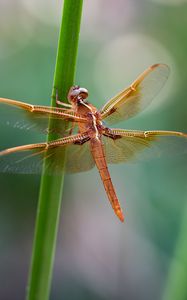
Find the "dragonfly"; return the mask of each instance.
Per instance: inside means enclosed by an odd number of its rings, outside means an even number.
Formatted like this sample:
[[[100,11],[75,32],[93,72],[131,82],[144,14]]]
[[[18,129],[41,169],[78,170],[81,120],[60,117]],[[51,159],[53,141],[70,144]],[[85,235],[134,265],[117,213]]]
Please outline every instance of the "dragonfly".
[[[66,171],[72,173],[87,171],[96,166],[98,170],[110,203],[115,213],[120,221],[124,222],[124,215],[109,173],[108,164],[112,164],[125,163],[144,158],[158,157],[163,154],[167,156],[169,152],[185,153],[187,150],[187,134],[182,132],[175,131],[153,130],[149,131],[120,129],[108,127],[110,126],[133,117],[142,111],[149,105],[165,83],[169,75],[169,67],[164,64],[155,64],[146,69],[130,86],[123,90],[110,100],[99,110],[93,105],[87,101],[88,95],[87,89],[77,86],[72,86],[69,91],[67,98],[69,103],[59,100],[58,93],[56,95],[56,101],[57,107],[53,107],[29,104],[24,102],[4,98],[0,98],[0,109],[5,108],[5,120],[3,122],[25,130],[36,129],[44,133],[54,132],[58,137],[53,140],[38,143],[22,145],[6,149],[0,151],[0,171],[5,172],[28,173],[37,173],[41,171],[44,160],[46,162],[45,170],[51,174],[61,172],[62,168],[62,164],[57,157],[64,151],[66,154]],[[50,131],[48,124],[52,119],[53,125]],[[64,131],[64,124],[70,124],[69,128]]]

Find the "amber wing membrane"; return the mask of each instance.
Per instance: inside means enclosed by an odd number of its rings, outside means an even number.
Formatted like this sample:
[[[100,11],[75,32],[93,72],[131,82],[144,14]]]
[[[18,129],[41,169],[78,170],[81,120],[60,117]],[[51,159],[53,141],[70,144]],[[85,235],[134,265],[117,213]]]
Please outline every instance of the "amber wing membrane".
[[[172,156],[176,154],[182,154],[187,153],[187,134],[179,132],[171,131],[136,131],[117,129],[111,129],[111,133],[115,136],[115,139],[111,138],[112,137],[103,136],[103,141],[107,163],[112,164],[123,163],[127,163],[141,161],[147,161],[155,158]]]
[[[44,106],[33,105],[19,101],[4,98],[0,98],[0,124],[10,126],[21,129],[26,130],[30,130],[34,129],[45,134],[49,133],[49,120],[53,120],[53,128],[50,129],[50,132],[56,133],[60,135],[60,136],[64,134],[64,126],[66,121],[75,122],[83,122],[87,121],[70,110],[65,109],[61,108],[56,108]]]
[[[92,157],[90,150],[90,145],[89,141],[83,144],[79,144],[80,139],[81,136],[86,137],[85,135],[78,134],[73,136],[65,137],[51,143],[55,144],[51,147],[46,148],[46,143],[26,145],[26,146],[15,147],[4,151],[0,151],[0,172],[12,173],[33,174],[37,174],[41,173],[42,167],[45,160],[45,165],[46,173],[50,175],[58,174],[62,172],[63,167],[62,162],[65,154],[66,158],[66,163],[65,170],[70,173],[73,173],[86,171],[94,167],[95,163]]]
[[[108,124],[111,125],[135,116],[137,114],[145,109],[151,102],[161,89],[165,83],[169,75],[169,67],[164,64],[157,64],[150,67],[146,70],[132,83],[130,87],[122,91],[117,95],[106,103],[100,111],[102,119]]]

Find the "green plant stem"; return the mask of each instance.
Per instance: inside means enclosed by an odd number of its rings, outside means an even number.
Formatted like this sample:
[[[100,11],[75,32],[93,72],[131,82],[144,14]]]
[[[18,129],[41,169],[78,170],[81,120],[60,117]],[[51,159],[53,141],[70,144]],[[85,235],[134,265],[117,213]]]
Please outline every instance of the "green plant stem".
[[[168,280],[166,286],[162,300],[186,300],[187,298],[187,240],[186,236],[187,230],[187,205],[184,213],[178,240],[177,244],[171,264],[168,276]]]
[[[49,299],[52,274],[58,227],[64,177],[63,167],[61,174],[51,176],[46,173],[46,165],[44,162],[43,174],[42,174],[36,223],[31,265],[27,294],[27,300],[45,300]],[[59,99],[66,101],[69,88],[73,85],[75,72],[80,26],[82,7],[83,0],[64,0],[63,14],[59,38],[57,55],[52,96],[52,107],[56,104],[55,100],[56,88],[58,91]],[[55,134],[50,134],[47,140],[51,140],[55,138]],[[60,161],[64,166],[65,155],[63,154]],[[52,119],[48,127],[52,128],[54,124],[53,125]]]

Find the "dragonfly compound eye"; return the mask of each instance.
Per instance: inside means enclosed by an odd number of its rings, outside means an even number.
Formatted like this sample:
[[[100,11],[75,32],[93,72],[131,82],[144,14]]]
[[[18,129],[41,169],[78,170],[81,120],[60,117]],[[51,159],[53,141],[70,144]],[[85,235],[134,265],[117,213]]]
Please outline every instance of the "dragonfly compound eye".
[[[84,88],[79,88],[79,97],[83,99],[86,99],[88,96],[88,90]]]
[[[68,99],[70,102],[75,101],[78,99],[80,100],[80,99],[82,100],[87,98],[88,97],[88,93],[87,89],[79,87],[80,86],[74,86],[70,88],[68,95]]]

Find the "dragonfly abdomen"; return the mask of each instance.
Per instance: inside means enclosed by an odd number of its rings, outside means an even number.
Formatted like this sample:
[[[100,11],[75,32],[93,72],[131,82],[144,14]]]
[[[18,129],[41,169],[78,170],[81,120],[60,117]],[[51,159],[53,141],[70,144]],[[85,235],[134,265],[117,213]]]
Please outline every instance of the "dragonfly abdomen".
[[[91,142],[91,151],[97,167],[99,171],[103,184],[109,200],[113,209],[115,213],[122,222],[124,221],[124,218],[122,210],[113,185],[108,168],[106,162],[103,146],[101,140],[96,139],[92,139]]]

